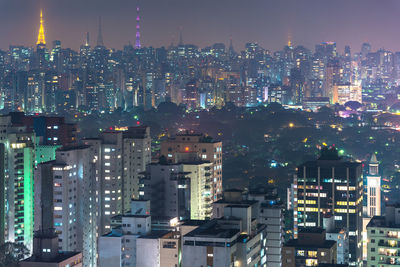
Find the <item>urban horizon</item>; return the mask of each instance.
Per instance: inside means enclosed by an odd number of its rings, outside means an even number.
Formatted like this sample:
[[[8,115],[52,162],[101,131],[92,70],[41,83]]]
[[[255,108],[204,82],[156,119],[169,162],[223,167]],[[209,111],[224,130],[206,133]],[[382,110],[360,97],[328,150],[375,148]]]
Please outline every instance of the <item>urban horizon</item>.
[[[234,1],[231,6],[227,5],[223,16],[229,18],[226,23],[216,19],[204,20],[200,23],[180,23],[190,15],[200,20],[210,8],[206,6],[197,10],[193,8],[185,17],[164,14],[161,9],[170,10],[170,6],[163,4],[158,7],[146,2],[128,2],[125,9],[118,5],[112,6],[103,1],[90,10],[65,13],[75,5],[73,0],[69,5],[62,1],[56,4],[43,0],[40,6],[27,1],[24,5],[17,6],[11,3],[0,3],[0,23],[4,25],[0,30],[0,49],[7,49],[9,45],[15,45],[32,46],[37,30],[37,19],[41,8],[44,12],[46,31],[51,40],[61,40],[66,46],[76,50],[85,40],[86,33],[90,32],[92,38],[96,36],[99,16],[103,18],[103,31],[106,47],[120,49],[129,42],[135,43],[135,19],[136,5],[141,6],[142,32],[142,41],[144,46],[161,47],[168,47],[171,43],[178,44],[180,31],[182,31],[185,43],[195,44],[202,48],[215,43],[223,43],[228,44],[232,36],[234,47],[241,50],[247,42],[256,42],[266,49],[273,51],[279,50],[290,39],[294,45],[303,45],[310,48],[317,43],[334,41],[339,45],[338,48],[341,52],[347,44],[353,47],[360,47],[363,42],[371,43],[374,48],[378,49],[382,48],[397,51],[396,28],[397,22],[392,19],[391,13],[400,9],[400,5],[395,1],[387,1],[386,6],[391,7],[388,15],[381,15],[381,5],[376,5],[371,1],[355,1],[346,4],[343,0],[335,1],[338,6],[315,5],[315,0],[300,4],[290,0],[286,0],[279,4],[272,4],[267,1],[257,1],[252,5],[244,6]],[[356,7],[360,13],[369,8],[374,9],[378,12],[367,21],[358,14],[351,14]],[[17,11],[14,17],[10,17],[8,13],[1,13],[8,9]],[[297,12],[304,12],[311,17],[307,20],[299,16]],[[284,7],[284,16],[279,17],[275,13]],[[234,15],[244,17],[242,21],[234,19]],[[338,24],[328,24],[329,19],[333,19]],[[255,13],[251,18],[246,14],[251,11]],[[90,6],[93,1],[87,1],[84,5]],[[264,11],[270,16],[262,15],[260,11]],[[18,21],[11,24],[12,19],[18,19]],[[175,0],[176,6],[181,0]],[[311,5],[316,11],[310,11]],[[345,12],[338,12],[341,8]],[[218,7],[219,12],[223,7]]]

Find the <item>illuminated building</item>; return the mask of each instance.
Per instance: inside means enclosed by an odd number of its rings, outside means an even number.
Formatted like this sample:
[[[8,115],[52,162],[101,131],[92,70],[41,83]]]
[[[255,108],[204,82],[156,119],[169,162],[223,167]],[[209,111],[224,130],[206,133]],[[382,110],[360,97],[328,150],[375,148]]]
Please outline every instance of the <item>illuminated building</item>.
[[[334,215],[335,228],[344,229],[349,237],[349,261],[350,265],[356,265],[361,263],[362,202],[363,196],[362,167],[360,163],[346,161],[340,158],[335,148],[324,148],[319,159],[314,161],[310,161],[300,165],[297,169],[297,174],[294,179],[294,236],[296,237],[300,228],[322,227],[325,213]]]
[[[349,237],[347,233],[344,229],[336,228],[334,217],[330,214],[326,214],[323,219],[323,227],[326,231],[326,240],[332,240],[336,242],[337,246],[336,252],[337,252],[336,262],[339,264],[347,264],[349,261]]]
[[[267,239],[266,236],[266,226],[262,224],[257,223],[256,214],[253,213],[252,205],[248,204],[227,204],[222,207],[221,213],[224,217],[207,221],[203,224],[191,231],[183,235],[182,240],[183,247],[182,250],[182,266],[216,266],[220,267],[241,266],[246,266],[253,267],[258,266],[267,267],[266,261],[265,248]]]
[[[107,233],[111,228],[111,217],[125,212],[129,210],[129,203],[132,198],[139,199],[139,174],[146,170],[146,165],[151,162],[151,140],[149,127],[143,126],[138,127],[112,128],[102,133],[99,138],[84,139],[84,144],[92,146],[95,152],[97,158],[96,167],[98,171],[96,175],[98,180],[101,185],[101,192],[98,193],[101,198],[101,234]]]
[[[141,180],[141,186],[140,199],[151,200],[151,211],[152,215],[157,216],[178,217],[180,221],[189,219],[196,220],[204,220],[211,217],[212,206],[211,187],[211,183],[212,163],[194,161],[174,164],[162,163],[149,165]]]
[[[25,106],[25,111],[29,114],[36,113],[40,113],[44,112],[45,90],[45,71],[33,70],[28,72],[27,95]]]
[[[99,217],[100,201],[98,194],[100,190],[100,184],[96,179],[96,160],[93,147],[85,146],[77,146],[66,148],[58,149],[56,153],[56,160],[44,163],[38,165],[35,174],[35,230],[54,228],[58,238],[58,248],[63,251],[82,251],[83,259],[83,266],[96,266],[97,258],[97,240],[99,229]]]
[[[175,218],[165,223],[164,229],[157,229],[157,225],[153,221],[150,212],[150,201],[132,200],[131,207],[131,212],[123,215],[119,215],[114,218],[121,222],[108,233],[99,238],[99,267],[120,266],[155,266],[159,267],[166,266],[181,266],[181,247],[180,232],[175,229],[177,220]]]
[[[77,143],[76,137],[77,129],[77,125],[72,123],[66,123],[64,117],[44,116],[36,116],[38,115],[28,116],[21,112],[10,112],[11,120],[12,124],[16,126],[26,126],[28,130],[35,132],[38,139],[38,143],[41,145],[51,146],[52,145],[67,146],[71,146]]]
[[[337,56],[336,43],[334,42],[323,42],[321,43],[316,45],[315,48],[315,53],[318,55],[323,57],[324,58],[329,59],[333,58]]]
[[[367,229],[368,242],[367,249],[368,250],[367,263],[367,267],[378,266],[400,266],[400,261],[398,252],[400,236],[400,207],[397,205],[387,205],[385,211],[385,216],[374,216],[368,224]]]
[[[145,126],[141,126],[137,127],[129,127],[128,130],[123,132],[123,208],[124,212],[127,212],[130,206],[131,199],[139,199],[139,195],[140,173],[145,171],[147,165],[151,163],[151,143],[150,128]]]
[[[338,59],[334,59],[329,61],[326,66],[324,80],[324,90],[323,97],[329,97],[331,103],[337,103],[337,101],[335,97],[335,89],[338,84],[340,84],[341,80],[341,71],[342,71],[340,63]]]
[[[334,264],[337,262],[336,257],[336,242],[331,240],[326,240],[326,231],[321,228],[307,228],[299,232],[298,239],[292,239],[285,243],[282,250],[282,260],[283,266],[287,267],[308,266],[317,266],[324,263]]]
[[[247,195],[247,200],[254,200],[258,201],[258,222],[266,225],[266,262],[268,267],[280,267],[286,265],[282,265],[282,249],[284,242],[284,205],[277,194],[277,188],[258,187],[258,188],[250,190]]]
[[[330,102],[328,97],[311,97],[309,98],[303,98],[303,108],[307,110],[311,110],[315,112],[316,111],[321,107],[329,105]]]
[[[0,227],[1,233],[0,242],[13,242],[22,243],[30,250],[32,250],[33,234],[33,218],[34,214],[33,195],[33,174],[35,163],[35,135],[32,131],[28,131],[25,126],[12,126],[11,117],[6,115],[0,117],[1,132],[0,137],[1,165],[0,174],[1,202],[0,212],[1,216],[0,221]]]
[[[375,154],[373,153],[370,160],[369,165],[369,171],[366,177],[367,179],[367,216],[370,217],[377,216],[381,216],[381,177],[379,174],[379,162],[378,162]]]
[[[331,100],[333,104],[339,103],[337,104],[343,105],[347,102],[352,101],[356,101],[360,103],[362,103],[362,88],[360,83],[355,83],[357,84],[349,84],[337,85],[333,86],[332,91],[332,96]]]
[[[222,142],[214,140],[213,138],[200,134],[182,133],[184,134],[178,134],[173,138],[171,138],[166,141],[161,143],[161,155],[165,157],[169,163],[182,163],[185,159],[185,154],[193,154],[198,160],[206,162],[211,162],[213,166],[212,184],[211,191],[213,201],[220,199],[222,196]]]
[[[368,252],[367,247],[368,243],[367,230],[367,226],[371,219],[375,216],[381,216],[382,207],[381,198],[381,177],[379,174],[379,163],[377,160],[375,153],[373,153],[369,162],[368,167],[368,172],[366,176],[366,207],[364,203],[363,229],[362,233],[363,237],[363,256],[364,260],[367,260]]]

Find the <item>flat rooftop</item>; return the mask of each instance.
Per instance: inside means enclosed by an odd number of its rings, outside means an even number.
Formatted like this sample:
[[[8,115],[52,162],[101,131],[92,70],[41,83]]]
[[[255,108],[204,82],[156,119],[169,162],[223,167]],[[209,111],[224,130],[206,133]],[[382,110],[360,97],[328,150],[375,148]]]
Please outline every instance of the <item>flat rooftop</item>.
[[[231,238],[240,233],[240,229],[225,229],[221,227],[218,223],[218,221],[214,219],[205,224],[202,225],[190,232],[185,235],[185,237],[201,237],[220,238]]]
[[[336,241],[330,240],[326,240],[322,243],[316,242],[316,244],[311,244],[309,243],[305,244],[298,241],[300,240],[296,239],[291,239],[284,244],[284,247],[288,247],[305,248],[311,248],[315,249],[322,248],[330,248],[334,246],[336,246]]]
[[[56,263],[60,263],[79,254],[81,254],[81,252],[59,252],[57,257],[50,259],[44,259],[40,257],[38,257],[32,256],[22,261],[24,262],[37,262]]]

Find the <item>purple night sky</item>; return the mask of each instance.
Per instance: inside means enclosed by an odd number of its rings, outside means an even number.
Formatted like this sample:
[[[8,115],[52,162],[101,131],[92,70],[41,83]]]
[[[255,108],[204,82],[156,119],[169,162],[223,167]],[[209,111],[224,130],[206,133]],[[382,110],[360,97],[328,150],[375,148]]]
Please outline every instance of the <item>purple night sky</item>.
[[[359,51],[362,42],[370,42],[375,50],[380,47],[400,52],[400,0],[392,0],[255,0],[141,0],[141,36],[142,46],[160,46],[178,42],[179,27],[183,27],[183,38],[185,43],[193,43],[202,47],[218,42],[228,43],[231,34],[236,49],[242,49],[246,42],[255,41],[265,48],[273,50],[281,49],[287,43],[288,35],[292,36],[293,45],[303,44],[309,48],[322,41],[336,41],[341,52],[345,45],[351,45],[353,51]],[[104,44],[108,47],[121,48],[130,41],[135,45],[136,17],[136,0],[0,0],[0,49],[6,49],[10,44],[34,46],[39,25],[39,10],[43,7],[47,42],[57,39],[61,40],[64,47],[78,48],[85,40],[85,32],[90,31],[92,46],[96,41],[98,16],[102,15]]]

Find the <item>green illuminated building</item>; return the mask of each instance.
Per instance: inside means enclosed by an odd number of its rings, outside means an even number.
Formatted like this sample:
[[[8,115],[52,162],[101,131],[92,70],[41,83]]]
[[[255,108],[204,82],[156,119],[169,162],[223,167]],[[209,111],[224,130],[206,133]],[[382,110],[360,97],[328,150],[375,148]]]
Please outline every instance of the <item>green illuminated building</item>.
[[[16,242],[23,243],[28,249],[32,249],[34,225],[33,218],[34,214],[33,189],[35,158],[35,133],[26,131],[26,127],[12,126],[11,121],[9,116],[0,116],[0,178],[1,188],[0,213],[1,217],[0,224],[0,234],[1,232],[0,242]]]

